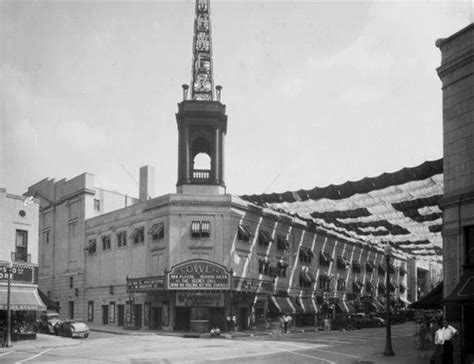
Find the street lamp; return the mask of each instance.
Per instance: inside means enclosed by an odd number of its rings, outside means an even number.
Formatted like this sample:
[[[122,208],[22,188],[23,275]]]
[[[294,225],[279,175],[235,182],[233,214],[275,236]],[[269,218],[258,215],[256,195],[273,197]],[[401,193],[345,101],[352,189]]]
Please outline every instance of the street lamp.
[[[7,324],[6,343],[6,347],[10,347],[12,346],[11,341],[11,315],[10,304],[11,286],[10,288],[11,281],[12,263],[9,259],[6,263],[7,277]]]
[[[391,339],[391,321],[390,298],[390,291],[389,287],[390,283],[390,279],[389,275],[390,275],[389,268],[391,251],[392,249],[388,242],[384,249],[385,258],[386,266],[386,307],[387,316],[386,329],[386,344],[385,349],[383,355],[386,356],[393,356],[395,355],[392,348]]]

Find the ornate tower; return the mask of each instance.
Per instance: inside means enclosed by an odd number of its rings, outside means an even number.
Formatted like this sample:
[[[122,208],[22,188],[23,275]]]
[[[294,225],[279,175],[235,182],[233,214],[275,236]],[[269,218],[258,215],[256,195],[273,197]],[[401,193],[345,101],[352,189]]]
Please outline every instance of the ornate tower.
[[[183,85],[183,101],[178,106],[177,120],[179,137],[177,193],[196,194],[225,194],[224,171],[224,138],[227,127],[227,117],[225,113],[225,106],[220,102],[221,86],[216,86],[214,91],[214,85],[212,69],[212,45],[209,0],[196,0],[194,28],[192,75],[190,95],[188,100],[188,85]]]

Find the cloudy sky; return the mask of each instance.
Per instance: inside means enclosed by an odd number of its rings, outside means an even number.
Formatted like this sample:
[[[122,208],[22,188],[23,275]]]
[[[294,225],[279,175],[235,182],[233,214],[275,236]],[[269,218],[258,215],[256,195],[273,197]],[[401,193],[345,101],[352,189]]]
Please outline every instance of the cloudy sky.
[[[449,36],[472,22],[472,2],[325,2],[213,1],[211,5],[215,83],[223,85],[222,102],[227,105],[228,129],[226,140],[226,191],[235,194],[257,194],[324,186],[374,176],[442,157],[442,119],[441,86],[436,70],[440,63],[440,52],[435,46],[436,39]],[[1,79],[1,166],[0,185],[10,193],[23,194],[28,186],[46,177],[69,179],[86,171],[95,174],[96,185],[136,196],[139,189],[127,170],[138,179],[138,167],[148,164],[155,166],[156,195],[175,192],[177,173],[177,131],[175,114],[182,97],[181,84],[190,82],[194,1],[0,1]]]

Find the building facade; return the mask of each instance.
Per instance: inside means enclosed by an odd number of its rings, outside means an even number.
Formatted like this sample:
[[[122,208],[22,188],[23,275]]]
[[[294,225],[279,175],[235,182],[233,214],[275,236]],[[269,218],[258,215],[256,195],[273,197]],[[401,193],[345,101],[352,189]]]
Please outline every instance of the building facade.
[[[441,64],[437,71],[442,82],[443,96],[444,173],[444,194],[441,205],[443,209],[444,275],[445,314],[461,331],[461,350],[460,354],[474,358],[474,311],[473,306],[474,298],[474,115],[474,25],[473,23],[449,37],[435,42],[441,53]]]
[[[0,189],[0,322],[2,326],[6,325],[7,313],[8,277],[8,262],[12,262],[10,277],[10,309],[12,313],[12,322],[11,326],[13,339],[19,339],[19,331],[34,335],[34,324],[36,317],[36,311],[46,310],[46,307],[40,297],[37,289],[38,279],[38,218],[39,201],[7,193],[6,189]]]

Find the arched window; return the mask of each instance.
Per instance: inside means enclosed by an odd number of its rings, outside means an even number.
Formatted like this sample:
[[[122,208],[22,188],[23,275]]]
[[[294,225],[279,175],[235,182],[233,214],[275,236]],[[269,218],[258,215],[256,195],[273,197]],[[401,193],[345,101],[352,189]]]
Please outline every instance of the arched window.
[[[195,157],[193,163],[193,169],[198,170],[210,170],[211,168],[211,159],[209,155],[205,153],[198,153]]]

